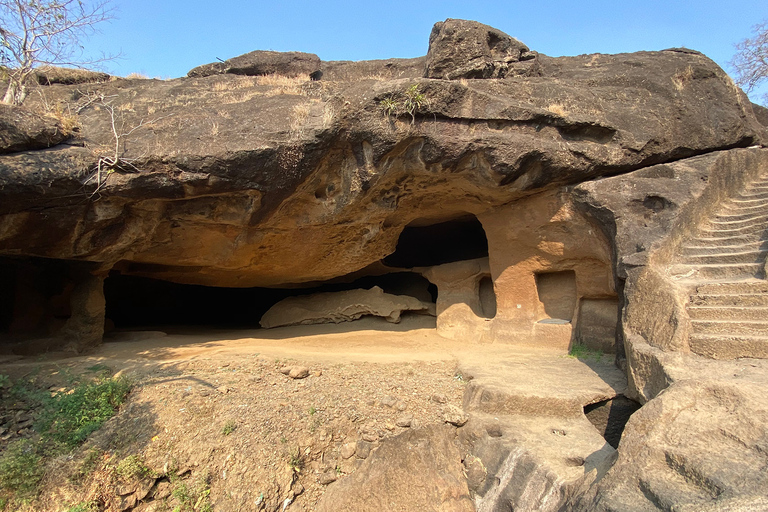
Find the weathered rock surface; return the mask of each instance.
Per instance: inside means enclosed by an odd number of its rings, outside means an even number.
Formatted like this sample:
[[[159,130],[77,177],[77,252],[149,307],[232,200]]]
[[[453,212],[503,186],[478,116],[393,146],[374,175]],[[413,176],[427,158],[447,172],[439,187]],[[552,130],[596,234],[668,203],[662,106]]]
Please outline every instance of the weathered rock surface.
[[[764,506],[768,474],[761,470],[768,462],[766,454],[768,410],[765,398],[766,380],[764,370],[747,372],[738,370],[751,364],[748,359],[734,366],[738,377],[725,380],[695,378],[673,385],[632,416],[626,428],[616,462],[606,475],[568,510],[610,511],[683,510],[759,510]]]
[[[408,431],[382,443],[353,474],[330,485],[315,509],[319,512],[366,512],[374,510],[385,512],[412,510],[451,512],[470,512],[475,510],[463,471],[461,453],[456,443],[456,429],[449,426],[434,426]]]
[[[466,363],[460,367],[461,376],[469,380],[464,396],[464,408],[471,413],[471,421],[459,432],[467,453],[464,459],[471,491],[475,494],[478,511],[519,510],[557,511],[582,486],[610,468],[615,452],[584,414],[583,406],[615,397],[625,390],[626,377],[608,359],[579,361],[575,359],[532,352],[518,355],[515,360],[480,366]]]
[[[227,73],[239,75],[257,76],[275,74],[288,77],[295,77],[310,74],[321,69],[318,55],[299,52],[280,52],[258,50],[229,59],[225,61],[208,64],[197,67],[188,72],[189,77],[196,78]]]
[[[403,311],[418,311],[429,313],[430,305],[410,296],[396,295],[385,293],[380,287],[376,286],[368,290],[362,289],[289,297],[278,302],[263,315],[259,325],[265,328],[272,328],[281,326],[347,322],[358,319],[365,315],[380,316],[393,323],[399,322]]]
[[[454,80],[463,78],[472,79],[503,78],[507,76],[524,75],[531,76],[537,73],[536,53],[530,51],[526,45],[514,38],[492,27],[467,20],[447,19],[446,21],[436,23],[430,36],[424,78],[432,78]]]
[[[752,145],[760,140],[764,129],[725,74],[713,62],[698,54],[663,51],[612,56],[598,55],[551,59],[540,55],[541,76],[461,82],[429,79],[369,80],[261,86],[256,78],[224,75],[163,81],[122,81],[76,86],[86,95],[73,100],[74,89],[55,85],[48,89],[49,101],[80,108],[81,135],[88,148],[64,146],[0,157],[1,253],[95,261],[126,273],[192,284],[249,287],[324,280],[364,268],[394,251],[400,230],[416,218],[446,219],[469,212],[479,214],[538,191],[718,149]],[[108,112],[91,99],[100,94],[108,97],[127,127],[143,126],[124,138],[124,155],[142,172],[109,174],[95,197],[94,169],[99,157],[111,154],[113,143]],[[415,114],[417,123],[388,119],[379,104],[383,99],[403,93],[413,84],[429,100]],[[45,212],[32,209],[44,203]]]
[[[43,149],[55,146],[68,139],[72,135],[66,132],[59,121],[52,116],[42,115],[24,108],[5,105],[0,105],[0,154]]]

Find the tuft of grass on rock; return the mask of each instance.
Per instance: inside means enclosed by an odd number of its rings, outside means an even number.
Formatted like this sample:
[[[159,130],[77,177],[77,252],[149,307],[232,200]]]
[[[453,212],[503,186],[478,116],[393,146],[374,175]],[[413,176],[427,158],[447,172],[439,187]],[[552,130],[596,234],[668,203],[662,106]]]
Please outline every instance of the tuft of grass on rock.
[[[130,455],[124,459],[116,466],[115,471],[119,476],[125,480],[140,480],[152,475],[152,470],[146,466],[142,458],[137,455]]]
[[[581,344],[575,344],[570,347],[569,356],[580,360],[589,360],[600,361],[603,356],[603,352],[600,350],[595,350]]]
[[[222,435],[227,436],[231,434],[236,430],[237,426],[237,424],[235,420],[228,420],[224,425],[222,429]]]

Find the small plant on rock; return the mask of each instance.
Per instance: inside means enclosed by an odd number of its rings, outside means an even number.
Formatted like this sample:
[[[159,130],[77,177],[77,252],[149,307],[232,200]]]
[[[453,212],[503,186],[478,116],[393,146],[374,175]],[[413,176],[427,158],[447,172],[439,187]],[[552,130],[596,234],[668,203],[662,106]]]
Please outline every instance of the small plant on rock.
[[[405,94],[404,109],[411,117],[411,124],[415,123],[415,113],[427,104],[426,96],[418,90],[419,88],[419,84],[415,84],[408,88]]]
[[[231,434],[236,430],[237,426],[237,424],[235,420],[228,420],[225,424],[222,429],[222,435],[227,436]]]
[[[126,480],[131,480],[135,479],[140,480],[152,475],[152,470],[145,465],[143,459],[137,455],[130,455],[120,462],[115,469],[116,474]]]

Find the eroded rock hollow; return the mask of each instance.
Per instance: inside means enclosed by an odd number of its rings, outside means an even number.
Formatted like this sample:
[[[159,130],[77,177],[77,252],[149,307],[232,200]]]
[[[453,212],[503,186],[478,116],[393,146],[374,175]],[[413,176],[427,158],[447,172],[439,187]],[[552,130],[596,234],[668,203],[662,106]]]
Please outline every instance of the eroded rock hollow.
[[[0,108],[0,332],[5,350],[28,353],[65,347],[81,352],[99,344],[106,329],[173,323],[248,326],[350,320],[372,313],[397,321],[401,314],[424,314],[443,337],[474,343],[504,343],[566,352],[575,345],[615,355],[617,378],[591,387],[580,403],[554,400],[573,432],[584,432],[565,460],[546,466],[559,455],[537,449],[539,423],[519,419],[520,408],[488,394],[485,369],[467,369],[476,378],[464,404],[474,417],[459,435],[442,429],[433,434],[452,447],[437,457],[458,457],[459,447],[485,463],[485,474],[473,473],[471,457],[452,462],[446,485],[456,495],[433,510],[559,510],[652,510],[686,502],[697,509],[760,501],[768,421],[741,422],[744,406],[762,415],[768,332],[760,309],[744,312],[742,306],[766,307],[764,209],[768,200],[768,135],[746,96],[714,62],[696,51],[681,49],[625,54],[550,58],[491,27],[457,19],[435,24],[426,58],[360,62],[323,62],[311,54],[258,52],[193,69],[186,78],[48,85],[24,107]],[[630,418],[617,453],[591,426],[582,407],[624,397],[657,404]],[[682,408],[687,399],[715,419],[692,439],[681,440],[698,421],[696,415],[668,417],[667,408]],[[740,479],[709,457],[726,445],[750,477]],[[738,387],[730,380],[737,358],[757,358]],[[657,441],[665,424],[681,434],[677,441]],[[303,300],[301,315],[274,309]],[[722,393],[733,396],[736,412],[726,410]],[[543,487],[538,494],[522,485],[529,480]],[[486,415],[504,413],[500,427]],[[349,483],[330,494],[355,492]],[[520,438],[493,441],[514,430]]]

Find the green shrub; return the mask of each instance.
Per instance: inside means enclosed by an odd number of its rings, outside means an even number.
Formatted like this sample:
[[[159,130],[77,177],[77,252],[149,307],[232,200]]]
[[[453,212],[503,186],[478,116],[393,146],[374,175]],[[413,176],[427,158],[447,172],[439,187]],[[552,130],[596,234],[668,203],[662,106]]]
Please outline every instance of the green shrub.
[[[22,497],[34,495],[43,476],[42,458],[38,453],[36,445],[31,441],[26,439],[17,441],[11,444],[0,459],[0,485],[5,490],[15,493]]]
[[[116,410],[126,399],[132,384],[125,379],[103,379],[95,382],[79,384],[70,394],[57,394],[46,405],[43,411],[41,419],[36,429],[45,437],[72,448],[82,443],[93,432],[99,429],[104,422],[115,414]]]

